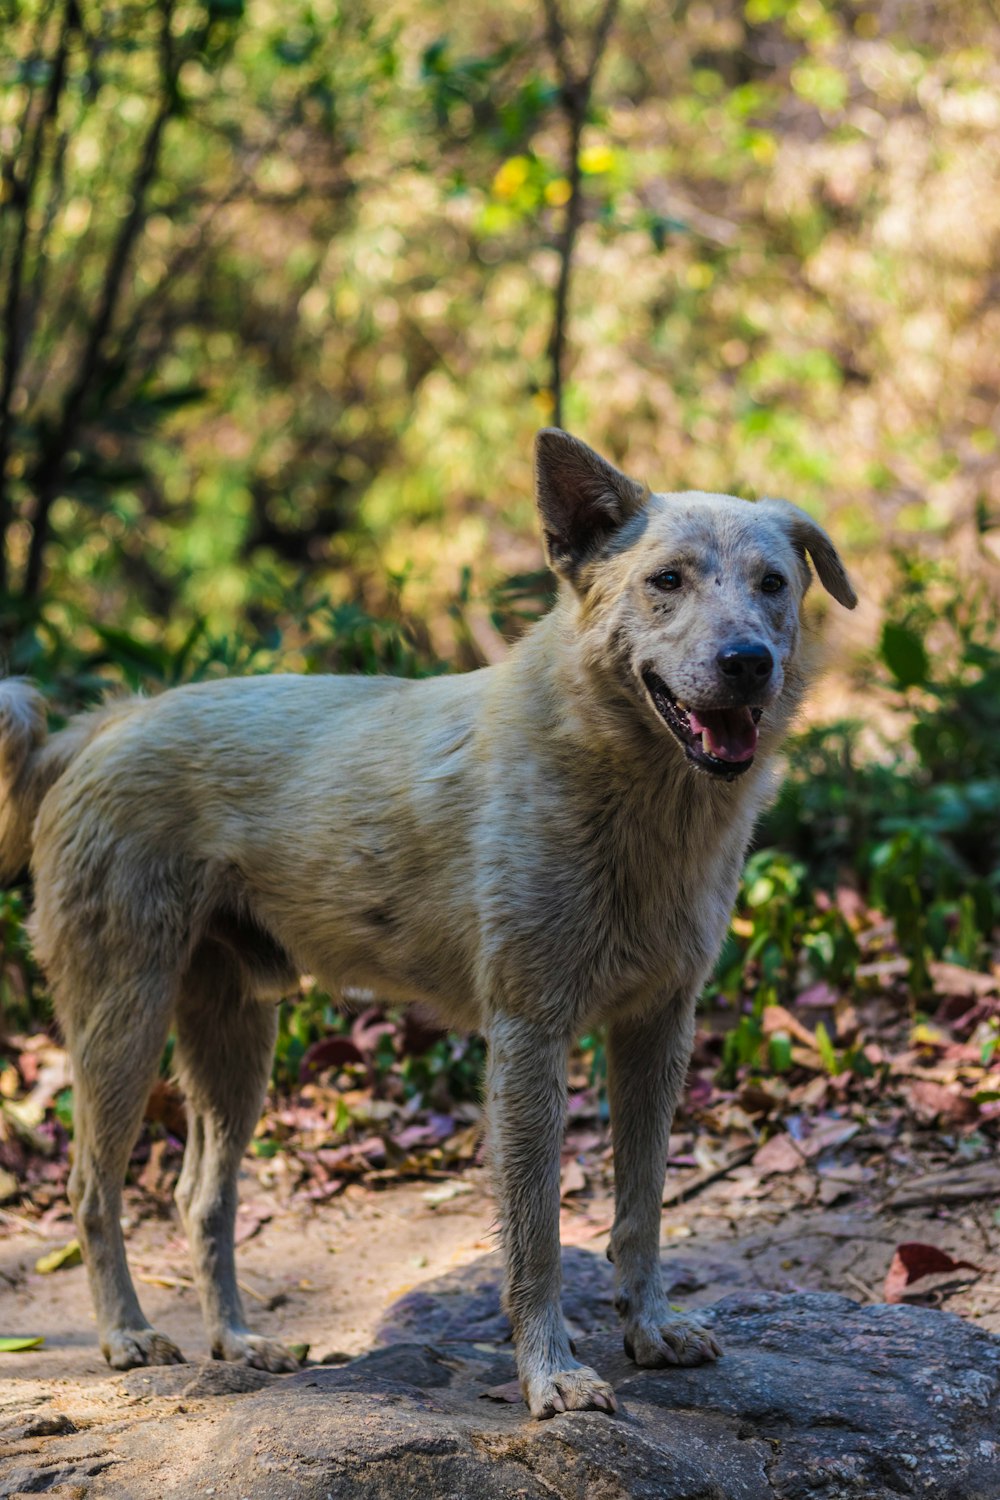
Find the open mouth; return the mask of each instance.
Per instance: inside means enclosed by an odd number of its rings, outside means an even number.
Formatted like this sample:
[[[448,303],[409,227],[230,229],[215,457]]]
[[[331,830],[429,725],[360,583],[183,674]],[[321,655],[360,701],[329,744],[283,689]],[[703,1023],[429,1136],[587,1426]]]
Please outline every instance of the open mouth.
[[[762,713],[761,707],[747,706],[695,710],[679,702],[659,676],[648,670],[643,673],[644,683],[656,709],[695,766],[714,775],[731,780],[746,772],[752,764],[759,736],[758,726]]]

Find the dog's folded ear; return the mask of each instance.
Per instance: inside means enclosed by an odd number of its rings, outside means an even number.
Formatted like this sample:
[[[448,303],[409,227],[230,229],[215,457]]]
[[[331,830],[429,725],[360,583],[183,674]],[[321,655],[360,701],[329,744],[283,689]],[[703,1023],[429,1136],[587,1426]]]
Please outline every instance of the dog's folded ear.
[[[585,444],[558,428],[545,428],[537,434],[535,449],[536,497],[550,567],[571,579],[580,563],[644,506],[648,493],[645,487],[627,477]]]
[[[857,605],[858,599],[839,554],[828,534],[804,511],[786,500],[767,500],[760,503],[781,517],[794,544],[803,556],[808,552],[823,587],[844,607],[852,609]]]

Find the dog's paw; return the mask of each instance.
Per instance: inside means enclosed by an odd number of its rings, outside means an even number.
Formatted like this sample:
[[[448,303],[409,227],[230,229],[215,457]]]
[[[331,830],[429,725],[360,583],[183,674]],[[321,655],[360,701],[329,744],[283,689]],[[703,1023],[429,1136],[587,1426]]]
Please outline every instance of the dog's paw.
[[[713,1361],[721,1356],[723,1350],[712,1333],[695,1320],[667,1310],[654,1317],[631,1320],[625,1326],[624,1345],[627,1355],[642,1367],[661,1367],[670,1365],[693,1366]]]
[[[300,1361],[285,1345],[276,1340],[247,1332],[230,1330],[212,1347],[213,1358],[226,1361],[243,1363],[254,1368],[275,1373],[293,1372],[300,1368]]]
[[[115,1329],[102,1342],[102,1350],[109,1365],[116,1370],[126,1370],[136,1367],[185,1363],[185,1357],[173,1341],[153,1328],[138,1329]]]
[[[594,1409],[614,1413],[618,1408],[612,1387],[601,1379],[593,1369],[583,1366],[577,1366],[567,1370],[526,1377],[521,1383],[532,1417],[544,1420],[564,1411]]]

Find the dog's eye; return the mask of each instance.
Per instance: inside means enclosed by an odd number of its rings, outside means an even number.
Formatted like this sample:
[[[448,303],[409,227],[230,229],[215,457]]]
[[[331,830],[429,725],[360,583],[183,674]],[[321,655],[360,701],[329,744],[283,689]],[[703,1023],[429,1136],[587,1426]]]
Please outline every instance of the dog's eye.
[[[761,580],[761,587],[764,592],[770,594],[775,594],[783,590],[786,584],[785,580],[781,575],[774,573],[769,573]]]
[[[674,569],[665,569],[653,576],[650,580],[651,584],[658,589],[665,592],[674,591],[680,588],[682,581],[681,571]]]

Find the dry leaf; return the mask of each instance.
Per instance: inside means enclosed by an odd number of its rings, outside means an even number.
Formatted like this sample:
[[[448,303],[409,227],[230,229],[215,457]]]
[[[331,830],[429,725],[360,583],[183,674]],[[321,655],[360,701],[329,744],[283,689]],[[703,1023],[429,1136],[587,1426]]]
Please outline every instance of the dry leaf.
[[[994,994],[1000,991],[1000,976],[977,972],[952,963],[938,961],[929,963],[929,970],[936,993],[943,995],[973,995],[979,997]]]
[[[490,1387],[480,1393],[481,1399],[485,1399],[512,1404],[519,1404],[523,1401],[523,1397],[518,1380],[514,1379],[510,1381]]]
[[[563,1163],[561,1174],[560,1191],[560,1197],[566,1197],[584,1190],[587,1185],[587,1177],[580,1162],[574,1157]]]
[[[981,1274],[983,1268],[965,1260],[957,1260],[936,1247],[919,1242],[906,1242],[897,1246],[884,1286],[885,1301],[889,1303],[901,1302],[911,1284],[928,1276],[965,1269]]]
[[[920,1080],[909,1085],[907,1094],[910,1105],[918,1120],[930,1124],[940,1118],[955,1124],[969,1123],[977,1118],[978,1108],[974,1101],[963,1094],[958,1087],[947,1087],[934,1081]]]
[[[814,1034],[788,1010],[781,1005],[769,1005],[764,1008],[761,1020],[761,1024],[764,1036],[768,1038],[782,1031],[802,1043],[806,1048],[815,1049],[816,1043]]]
[[[35,1262],[35,1271],[44,1274],[48,1274],[60,1269],[68,1268],[82,1263],[82,1251],[78,1240],[74,1238],[66,1244],[43,1255]]]
[[[787,1173],[796,1171],[804,1165],[804,1155],[786,1133],[771,1137],[754,1155],[751,1163],[761,1176],[765,1176],[776,1173]]]

